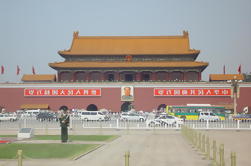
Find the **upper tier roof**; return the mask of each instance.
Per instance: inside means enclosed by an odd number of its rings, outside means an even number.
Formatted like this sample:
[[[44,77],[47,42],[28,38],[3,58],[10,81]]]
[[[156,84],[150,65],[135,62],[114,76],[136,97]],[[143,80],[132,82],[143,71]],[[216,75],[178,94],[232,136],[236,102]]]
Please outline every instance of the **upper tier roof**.
[[[115,69],[116,68],[143,68],[147,67],[158,68],[178,68],[182,67],[187,68],[191,68],[197,67],[202,68],[203,71],[208,65],[208,63],[204,62],[184,61],[162,61],[146,62],[148,61],[140,62],[130,62],[122,61],[120,62],[116,61],[113,62],[63,62],[53,63],[49,63],[49,66],[55,69],[60,68],[68,68],[72,69],[79,68],[89,68],[87,69],[94,68],[111,68]]]
[[[78,32],[74,32],[72,44],[70,49],[68,50],[59,51],[58,53],[63,56],[64,55],[157,55],[161,55],[192,54],[199,54],[199,50],[190,49],[188,32],[183,31],[183,35],[179,36],[78,36]]]

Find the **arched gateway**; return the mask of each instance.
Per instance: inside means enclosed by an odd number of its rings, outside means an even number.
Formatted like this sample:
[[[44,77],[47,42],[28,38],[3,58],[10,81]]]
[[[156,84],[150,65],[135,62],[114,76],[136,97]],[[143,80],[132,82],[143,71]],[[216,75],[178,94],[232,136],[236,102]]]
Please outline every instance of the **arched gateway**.
[[[131,110],[132,107],[131,102],[124,102],[121,106],[121,112],[129,112],[127,111]]]
[[[94,104],[89,104],[91,105],[88,105],[86,110],[89,111],[98,111],[98,107]]]

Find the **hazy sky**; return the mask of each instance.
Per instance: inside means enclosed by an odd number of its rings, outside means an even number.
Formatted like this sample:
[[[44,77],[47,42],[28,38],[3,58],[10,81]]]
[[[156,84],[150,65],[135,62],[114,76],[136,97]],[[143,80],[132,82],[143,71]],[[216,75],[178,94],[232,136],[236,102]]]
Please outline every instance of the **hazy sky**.
[[[190,47],[201,51],[197,61],[204,61],[209,62],[209,65],[202,75],[204,80],[208,80],[208,75],[212,73],[222,73],[224,64],[226,64],[226,73],[237,73],[238,66],[242,64],[242,72],[248,73],[251,72],[251,0],[0,0],[0,18],[1,22],[0,27],[0,65],[4,65],[5,69],[4,75],[0,75],[0,82],[20,82],[22,74],[32,74],[32,66],[34,66],[37,74],[54,74],[57,72],[48,66],[49,62],[64,61],[56,51],[70,48],[72,40],[73,31],[79,31],[80,36],[120,36],[124,35],[128,36],[143,35],[182,35],[182,30],[188,30],[190,39]],[[18,64],[21,69],[21,74],[17,77],[16,70]]]

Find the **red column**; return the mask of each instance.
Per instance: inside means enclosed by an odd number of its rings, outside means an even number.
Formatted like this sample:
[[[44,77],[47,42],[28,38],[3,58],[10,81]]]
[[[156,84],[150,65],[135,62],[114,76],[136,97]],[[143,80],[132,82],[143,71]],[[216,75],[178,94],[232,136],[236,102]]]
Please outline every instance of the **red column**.
[[[198,72],[198,81],[201,81],[201,72]]]
[[[104,72],[100,72],[101,74],[101,80],[99,81],[104,81],[105,79],[105,73]]]
[[[151,80],[156,81],[156,72],[152,72],[151,79]]]
[[[71,72],[72,76],[72,82],[76,82],[76,76],[74,71]]]
[[[115,81],[120,81],[120,76],[119,72],[115,72]]]
[[[171,76],[170,73],[171,72],[166,72],[165,80],[168,81],[170,81]]]
[[[88,70],[86,73],[86,81],[85,79],[86,82],[90,81],[90,72]]]
[[[183,81],[188,81],[187,78],[187,72],[183,72]]]
[[[60,72],[58,72],[57,81],[57,82],[61,82],[61,76]]]
[[[141,72],[137,72],[136,75],[136,81],[141,81]]]

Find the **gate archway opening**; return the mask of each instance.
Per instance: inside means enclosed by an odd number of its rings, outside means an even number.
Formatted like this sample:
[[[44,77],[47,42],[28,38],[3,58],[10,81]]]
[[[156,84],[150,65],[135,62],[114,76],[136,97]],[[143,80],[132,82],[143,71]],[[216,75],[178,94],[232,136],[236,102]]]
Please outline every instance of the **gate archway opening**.
[[[165,110],[167,105],[165,104],[160,104],[157,109],[158,111],[162,111]]]
[[[86,110],[89,111],[98,111],[98,107],[94,104],[91,104],[87,106]]]
[[[130,108],[132,107],[131,104],[133,103],[129,102],[124,102],[121,106],[121,112],[127,112],[132,109]]]

